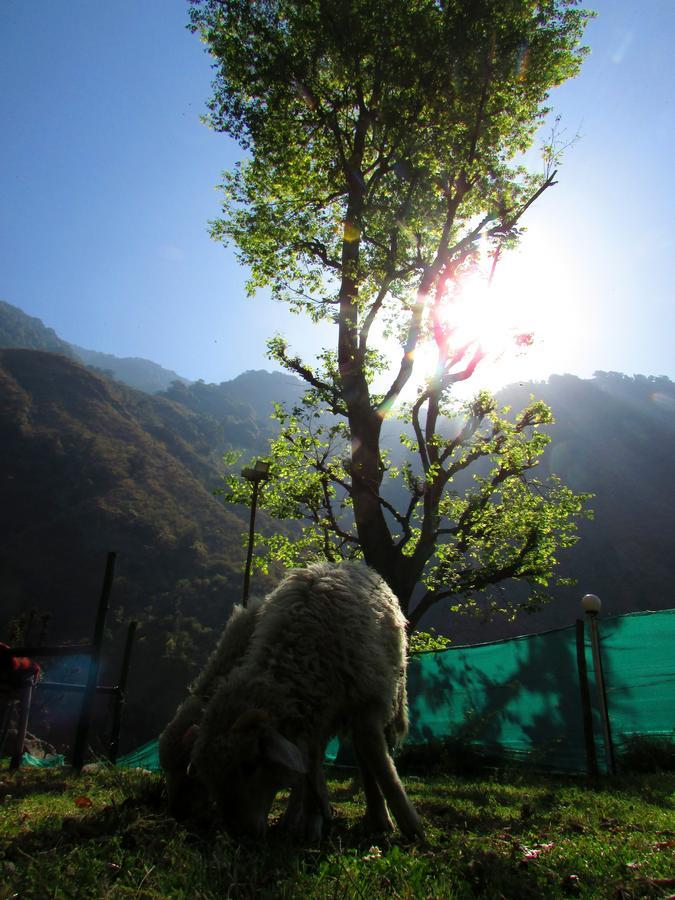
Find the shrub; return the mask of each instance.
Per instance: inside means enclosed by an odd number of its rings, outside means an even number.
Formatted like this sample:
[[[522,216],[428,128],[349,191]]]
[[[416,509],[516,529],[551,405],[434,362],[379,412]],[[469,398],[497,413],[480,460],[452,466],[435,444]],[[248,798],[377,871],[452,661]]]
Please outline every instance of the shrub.
[[[497,761],[486,752],[470,742],[459,738],[448,738],[417,745],[407,744],[396,754],[396,763],[398,771],[403,774],[441,774],[474,775],[497,765]]]
[[[633,735],[624,738],[622,748],[618,755],[619,766],[622,771],[645,772],[668,771],[675,771],[675,734],[671,736]]]

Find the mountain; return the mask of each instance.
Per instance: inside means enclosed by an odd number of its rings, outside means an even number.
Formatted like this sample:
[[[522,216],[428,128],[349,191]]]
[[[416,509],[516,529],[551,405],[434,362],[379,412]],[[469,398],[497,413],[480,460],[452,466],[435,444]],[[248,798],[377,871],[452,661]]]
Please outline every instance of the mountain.
[[[155,735],[213,644],[233,602],[240,596],[243,561],[242,535],[248,528],[248,509],[226,508],[212,493],[218,485],[222,450],[239,447],[246,456],[263,454],[276,427],[269,417],[275,400],[293,405],[302,393],[302,382],[286,374],[250,371],[218,385],[172,379],[159,394],[138,391],[84,367],[51,329],[5,303],[0,308],[0,359],[0,640],[11,640],[32,607],[39,618],[50,613],[49,641],[89,639],[107,550],[119,552],[106,645],[107,681],[114,681],[127,620],[141,620],[125,728],[128,747]],[[671,514],[675,487],[675,386],[669,379],[597,372],[593,379],[553,375],[547,382],[509,386],[497,398],[517,411],[534,395],[551,405],[556,419],[540,470],[541,477],[554,472],[575,490],[593,492],[594,521],[581,523],[581,542],[561,555],[560,573],[577,579],[577,586],[554,589],[555,602],[534,615],[490,622],[452,615],[440,604],[422,624],[449,634],[456,643],[486,641],[570,624],[580,614],[579,599],[588,591],[603,599],[603,615],[672,607],[675,578],[675,517]],[[384,432],[394,457],[398,451],[398,423],[389,421]],[[261,592],[272,582],[256,574],[253,587]],[[259,528],[280,528],[259,513]]]
[[[206,384],[202,380],[188,384],[175,382],[161,395],[184,406],[197,414],[208,417],[218,424],[222,432],[222,449],[229,449],[233,447],[244,449],[253,454],[263,455],[267,450],[269,438],[277,433],[277,428],[271,419],[274,403],[283,403],[290,407],[298,402],[304,390],[304,383],[297,378],[283,373],[250,370],[230,381],[217,384]]]
[[[189,384],[188,380],[183,378],[175,372],[149,360],[135,357],[120,357],[83,348],[76,345],[70,345],[76,356],[89,367],[99,371],[134,388],[150,393],[157,393],[165,390],[174,382]]]
[[[566,626],[582,615],[580,601],[584,593],[596,593],[603,602],[603,617],[650,609],[666,609],[675,606],[675,518],[671,510],[675,491],[675,384],[665,377],[628,376],[618,373],[597,372],[591,380],[570,375],[552,376],[548,381],[510,386],[498,394],[498,401],[516,411],[526,406],[532,396],[547,403],[553,410],[556,424],[546,429],[553,439],[542,457],[537,477],[543,479],[555,473],[576,492],[592,492],[593,520],[580,522],[580,540],[574,547],[559,554],[558,574],[575,579],[577,584],[550,589],[555,601],[535,614],[522,614],[512,622],[497,620],[489,623],[463,616],[449,618],[446,608],[434,608],[423,624],[451,634],[457,642],[474,643]]]
[[[100,375],[149,394],[158,394],[180,403],[194,412],[214,419],[229,435],[219,443],[227,447],[238,446],[247,448],[254,452],[262,452],[274,430],[269,418],[273,410],[273,402],[295,404],[303,392],[303,382],[285,373],[250,370],[227,382],[208,384],[202,380],[191,382],[174,371],[144,358],[118,356],[87,349],[64,341],[38,318],[30,316],[18,308],[0,300],[0,348],[17,348],[52,351],[79,361]]]
[[[228,509],[211,493],[219,475],[210,455],[218,434],[212,422],[169,400],[141,393],[98,376],[66,356],[32,350],[0,350],[0,566],[3,600],[0,627],[4,640],[32,607],[39,617],[50,615],[49,642],[90,640],[107,550],[118,552],[107,653],[111,661],[118,656],[126,620],[139,618],[141,626],[134,664],[134,684],[129,709],[130,733],[138,742],[156,733],[175,706],[176,699],[214,643],[232,604],[240,597],[243,562],[241,535],[247,528],[248,510]]]
[[[675,491],[675,384],[666,377],[627,376],[617,373],[597,372],[593,379],[585,380],[569,375],[551,377],[547,383],[512,387],[500,397],[517,408],[525,404],[532,393],[552,407],[556,421],[550,430],[552,440],[542,462],[543,474],[558,473],[573,490],[593,492],[594,521],[581,523],[581,540],[566,558],[563,569],[578,579],[578,587],[565,591],[566,596],[574,596],[576,612],[581,594],[592,591],[602,597],[604,615],[616,615],[641,609],[666,609],[674,605],[675,563],[675,519],[672,508]]]
[[[60,339],[54,330],[45,326],[40,319],[28,315],[18,308],[0,300],[0,347],[44,350],[65,355],[72,358],[76,358],[76,354],[68,343]]]
[[[87,366],[105,375],[139,390],[154,393],[166,390],[174,382],[189,384],[188,380],[183,378],[174,371],[166,369],[154,362],[140,358],[125,358],[86,349],[69,343],[58,337],[54,330],[48,327],[39,319],[28,315],[18,308],[0,300],[0,348],[17,348],[43,350],[59,353],[82,362]]]

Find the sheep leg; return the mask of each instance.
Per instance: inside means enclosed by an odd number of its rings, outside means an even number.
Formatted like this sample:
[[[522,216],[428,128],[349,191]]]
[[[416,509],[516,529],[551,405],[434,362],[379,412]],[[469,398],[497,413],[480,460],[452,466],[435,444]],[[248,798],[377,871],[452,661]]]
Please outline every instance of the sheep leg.
[[[314,842],[319,841],[324,833],[328,828],[332,819],[332,815],[322,761],[323,757],[323,752],[320,759],[316,760],[316,767],[313,773],[313,782],[310,786],[310,792],[313,796],[311,826],[308,830],[308,839]]]
[[[307,775],[292,789],[288,805],[281,822],[282,828],[299,839],[314,842],[320,841],[324,830],[331,818],[330,804],[322,765],[313,755]]]
[[[363,785],[366,802],[366,827],[369,832],[376,833],[390,833],[395,829],[388,812],[385,800],[376,778],[368,766],[364,758],[355,748]]]
[[[280,823],[281,827],[290,833],[297,834],[301,829],[300,823],[303,819],[303,815],[305,807],[304,794],[305,791],[304,778],[303,781],[293,787],[291,790],[287,807],[282,816]]]
[[[382,727],[369,721],[363,721],[354,727],[353,734],[355,749],[364,762],[366,768],[376,780],[399,826],[405,835],[411,838],[419,837],[423,839],[423,830],[419,816],[407,796],[397,773],[392,759],[388,751]]]

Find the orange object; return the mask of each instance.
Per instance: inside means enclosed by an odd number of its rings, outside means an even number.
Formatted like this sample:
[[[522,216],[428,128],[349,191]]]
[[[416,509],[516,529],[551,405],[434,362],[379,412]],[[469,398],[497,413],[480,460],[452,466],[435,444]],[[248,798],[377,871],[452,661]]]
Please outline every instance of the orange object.
[[[37,678],[41,670],[40,665],[27,657],[20,657],[12,655],[10,647],[0,641],[0,681],[14,686],[19,686],[32,677]]]

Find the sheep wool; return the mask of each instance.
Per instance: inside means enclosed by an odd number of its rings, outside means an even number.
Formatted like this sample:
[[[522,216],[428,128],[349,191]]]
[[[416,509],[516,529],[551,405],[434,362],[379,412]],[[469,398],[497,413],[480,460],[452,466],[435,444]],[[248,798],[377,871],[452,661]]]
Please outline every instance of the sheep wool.
[[[375,831],[392,829],[387,804],[402,830],[411,837],[422,835],[419,817],[405,794],[388,750],[406,733],[406,624],[395,596],[380,576],[363,564],[345,563],[321,563],[293,571],[261,603],[245,656],[225,681],[221,680],[205,712],[192,754],[193,767],[219,807],[229,831],[263,834],[274,795],[285,784],[294,788],[283,823],[300,836],[317,838],[331,814],[321,765],[328,740],[336,734],[350,734],[364,781],[367,824]]]
[[[198,783],[188,777],[187,772],[192,748],[205,710],[220,680],[227,678],[235,666],[244,658],[253,632],[257,611],[257,602],[246,608],[235,605],[216,648],[210,656],[203,670],[190,687],[188,696],[180,705],[171,721],[166,726],[159,738],[159,761],[165,775],[170,812],[181,817],[193,813],[208,802],[208,796]]]

